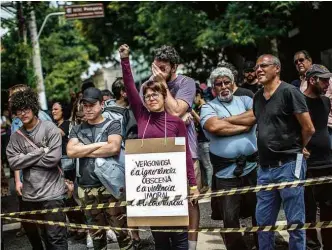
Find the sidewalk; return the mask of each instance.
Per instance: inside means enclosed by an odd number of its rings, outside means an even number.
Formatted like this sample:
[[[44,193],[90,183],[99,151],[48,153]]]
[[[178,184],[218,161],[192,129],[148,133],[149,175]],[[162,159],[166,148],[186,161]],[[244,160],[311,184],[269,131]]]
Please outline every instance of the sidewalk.
[[[222,239],[219,233],[199,233],[198,238],[197,250],[226,250],[226,248]]]

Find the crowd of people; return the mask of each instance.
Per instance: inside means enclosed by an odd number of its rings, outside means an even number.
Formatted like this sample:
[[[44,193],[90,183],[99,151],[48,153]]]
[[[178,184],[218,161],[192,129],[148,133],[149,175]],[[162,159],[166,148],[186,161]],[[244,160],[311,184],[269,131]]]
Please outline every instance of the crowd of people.
[[[165,46],[156,49],[151,67],[152,75],[140,88],[136,88],[129,60],[130,48],[125,44],[119,47],[123,77],[115,79],[111,90],[98,90],[91,81],[84,83],[80,92],[72,95],[72,102],[68,105],[58,101],[53,102],[51,117],[39,108],[38,94],[25,85],[17,85],[11,88],[9,94],[9,104],[12,120],[7,113],[2,119],[2,135],[11,134],[6,150],[9,167],[15,171],[15,183],[19,201],[19,211],[26,211],[105,203],[122,200],[125,192],[120,176],[125,167],[125,152],[126,140],[175,137],[186,137],[186,165],[189,201],[189,229],[199,229],[200,213],[196,197],[201,193],[210,193],[218,190],[292,181],[332,175],[332,92],[331,73],[324,65],[314,64],[308,52],[300,51],[294,54],[294,63],[300,77],[290,84],[280,80],[281,64],[278,58],[269,54],[260,55],[256,62],[248,61],[244,63],[244,82],[239,84],[239,72],[231,63],[222,62],[212,69],[209,79],[212,88],[198,84],[190,77],[176,73],[180,60],[178,53],[173,47]],[[240,218],[251,217],[253,225],[263,226],[275,225],[281,205],[285,212],[288,224],[302,225],[306,222],[315,222],[318,208],[321,221],[332,221],[332,183],[316,186],[298,187],[211,198],[212,219],[222,220],[225,228],[241,228]],[[91,230],[87,233],[74,233],[70,236],[65,227],[22,223],[23,227],[17,236],[26,234],[33,249],[53,249],[68,249],[68,237],[73,236],[79,239],[87,237],[87,246],[105,250],[108,241],[117,241],[121,249],[141,249],[141,239],[137,231],[115,230]],[[126,210],[123,206],[113,208],[22,216],[24,218],[66,222],[94,225],[108,225],[118,228],[127,228]],[[332,229],[321,229],[321,243],[315,230],[290,230],[289,248],[293,250],[299,249],[332,249]],[[197,249],[198,232],[152,232],[156,249]],[[227,250],[249,249],[241,233],[221,233]],[[275,249],[274,232],[262,232],[254,233],[255,249]],[[111,166],[118,171],[99,173],[103,166]]]

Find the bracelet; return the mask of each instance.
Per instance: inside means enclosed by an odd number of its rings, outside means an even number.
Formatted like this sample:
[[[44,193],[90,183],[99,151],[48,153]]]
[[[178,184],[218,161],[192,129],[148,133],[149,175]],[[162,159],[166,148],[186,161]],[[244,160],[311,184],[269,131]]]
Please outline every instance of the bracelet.
[[[197,186],[192,186],[191,185],[190,190],[194,190],[197,189]]]

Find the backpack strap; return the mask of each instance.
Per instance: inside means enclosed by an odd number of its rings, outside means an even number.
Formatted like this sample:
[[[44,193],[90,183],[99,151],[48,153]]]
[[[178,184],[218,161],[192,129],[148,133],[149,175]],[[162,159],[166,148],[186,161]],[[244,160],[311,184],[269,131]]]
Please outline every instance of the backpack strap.
[[[99,142],[101,139],[102,134],[112,122],[111,120],[107,122],[103,125],[103,126],[99,133],[97,135],[95,139],[94,137],[95,142]]]

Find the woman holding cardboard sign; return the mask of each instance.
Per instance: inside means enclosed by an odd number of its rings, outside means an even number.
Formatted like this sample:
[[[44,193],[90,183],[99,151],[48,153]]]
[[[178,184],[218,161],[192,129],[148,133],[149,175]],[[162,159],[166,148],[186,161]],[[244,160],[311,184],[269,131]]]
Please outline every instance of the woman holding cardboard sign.
[[[165,85],[160,82],[161,78],[154,72],[154,81],[151,81],[144,85],[143,90],[143,102],[136,88],[130,67],[129,56],[129,48],[126,44],[119,47],[124,83],[126,90],[127,96],[138,125],[138,138],[142,139],[172,137],[185,137],[186,141],[186,153],[187,175],[188,181],[190,188],[190,195],[196,196],[200,194],[197,189],[195,176],[192,159],[188,143],[186,128],[184,122],[178,117],[166,113],[165,108],[165,103],[167,96],[167,91]],[[153,233],[156,249],[188,249],[188,233]]]

